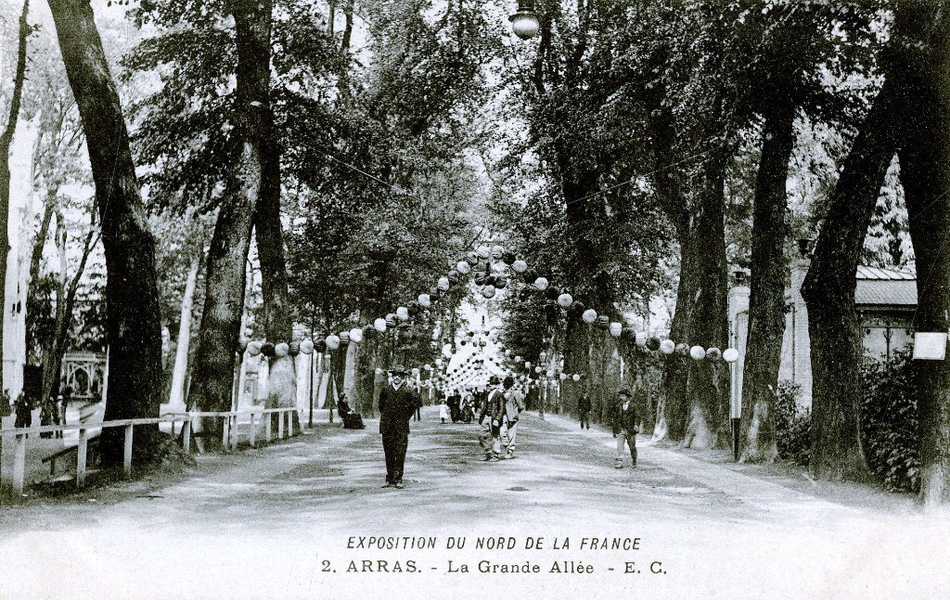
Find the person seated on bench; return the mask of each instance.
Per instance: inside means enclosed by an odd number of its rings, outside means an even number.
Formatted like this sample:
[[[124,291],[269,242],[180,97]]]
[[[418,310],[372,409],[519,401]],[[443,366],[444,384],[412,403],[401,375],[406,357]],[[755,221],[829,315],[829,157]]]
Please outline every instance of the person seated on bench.
[[[337,403],[337,408],[339,416],[343,419],[350,413],[350,409],[346,401],[345,395],[341,395]]]

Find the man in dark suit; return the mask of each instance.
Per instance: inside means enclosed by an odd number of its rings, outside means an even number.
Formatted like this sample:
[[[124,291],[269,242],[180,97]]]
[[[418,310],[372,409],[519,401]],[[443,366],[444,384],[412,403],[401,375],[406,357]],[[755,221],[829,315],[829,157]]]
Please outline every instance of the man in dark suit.
[[[386,461],[387,474],[385,487],[403,488],[403,472],[409,433],[409,422],[417,408],[421,406],[421,400],[413,388],[404,381],[408,371],[401,365],[394,365],[390,370],[391,381],[381,392],[379,398],[380,422],[380,430]]]

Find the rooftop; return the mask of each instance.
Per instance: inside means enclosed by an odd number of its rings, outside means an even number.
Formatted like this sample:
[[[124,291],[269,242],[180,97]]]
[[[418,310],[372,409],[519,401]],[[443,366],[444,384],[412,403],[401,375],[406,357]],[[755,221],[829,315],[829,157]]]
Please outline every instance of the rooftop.
[[[909,307],[917,306],[917,291],[915,274],[902,271],[859,265],[856,274],[857,284],[855,294],[855,301],[858,306],[866,306],[873,305],[882,306]]]

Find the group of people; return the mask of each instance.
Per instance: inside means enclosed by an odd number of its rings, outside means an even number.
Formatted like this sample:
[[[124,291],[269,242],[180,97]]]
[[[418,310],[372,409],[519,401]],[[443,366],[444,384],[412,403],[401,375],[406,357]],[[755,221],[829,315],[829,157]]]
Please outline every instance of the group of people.
[[[514,385],[514,378],[508,375],[502,382],[496,374],[489,379],[489,389],[481,408],[478,422],[482,429],[479,439],[485,454],[484,461],[498,462],[502,456],[508,459],[516,458],[514,454],[520,413],[525,409],[524,396]]]
[[[57,398],[50,397],[44,402],[38,404],[26,391],[21,391],[11,406],[11,394],[5,388],[0,399],[0,416],[6,416],[12,413],[15,414],[14,426],[18,428],[27,428],[33,426],[33,417],[32,412],[39,404],[41,425],[66,425],[66,411],[71,399],[71,388],[67,386]],[[55,434],[51,432],[45,432],[40,436],[49,437]],[[62,431],[56,431],[56,437],[62,437]]]
[[[408,446],[409,423],[423,405],[417,389],[407,383],[408,370],[404,366],[396,364],[389,371],[389,384],[382,389],[379,398],[380,421],[379,426],[386,463],[386,483],[381,487],[402,489],[405,458]],[[483,396],[477,421],[482,428],[479,437],[485,461],[494,462],[514,458],[520,414],[525,410],[524,394],[515,386],[514,378],[509,376],[502,380],[494,374],[489,380],[489,388]],[[637,402],[628,388],[620,388],[609,414],[613,437],[617,439],[615,468],[623,468],[625,451],[629,453],[634,469],[637,465],[636,437],[640,430],[640,418]],[[590,429],[591,400],[587,394],[583,394],[578,403],[582,429]],[[443,403],[440,418],[444,421],[447,415],[447,404]]]
[[[457,388],[442,401],[440,408],[440,419],[443,424],[450,420],[453,423],[460,421],[467,423],[471,422],[474,416],[474,400],[472,394],[468,393],[462,394]]]

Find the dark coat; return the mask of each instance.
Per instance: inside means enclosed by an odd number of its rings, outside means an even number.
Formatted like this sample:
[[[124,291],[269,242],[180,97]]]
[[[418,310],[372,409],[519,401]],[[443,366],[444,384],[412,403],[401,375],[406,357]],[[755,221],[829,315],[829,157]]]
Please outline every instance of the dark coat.
[[[637,403],[631,398],[625,411],[623,408],[623,397],[618,397],[613,409],[612,420],[611,418],[613,435],[619,434],[623,429],[629,433],[635,432],[640,420],[637,409]]]
[[[500,422],[504,414],[505,406],[504,392],[499,388],[494,388],[487,392],[478,420],[480,424],[487,416],[492,420]]]
[[[384,435],[398,433],[409,434],[409,422],[415,413],[417,407],[421,407],[421,399],[412,387],[404,382],[399,389],[394,389],[392,385],[388,385],[380,392],[379,401],[380,418],[379,431]]]
[[[578,411],[583,414],[591,411],[592,406],[591,401],[588,395],[584,394],[578,401]]]

